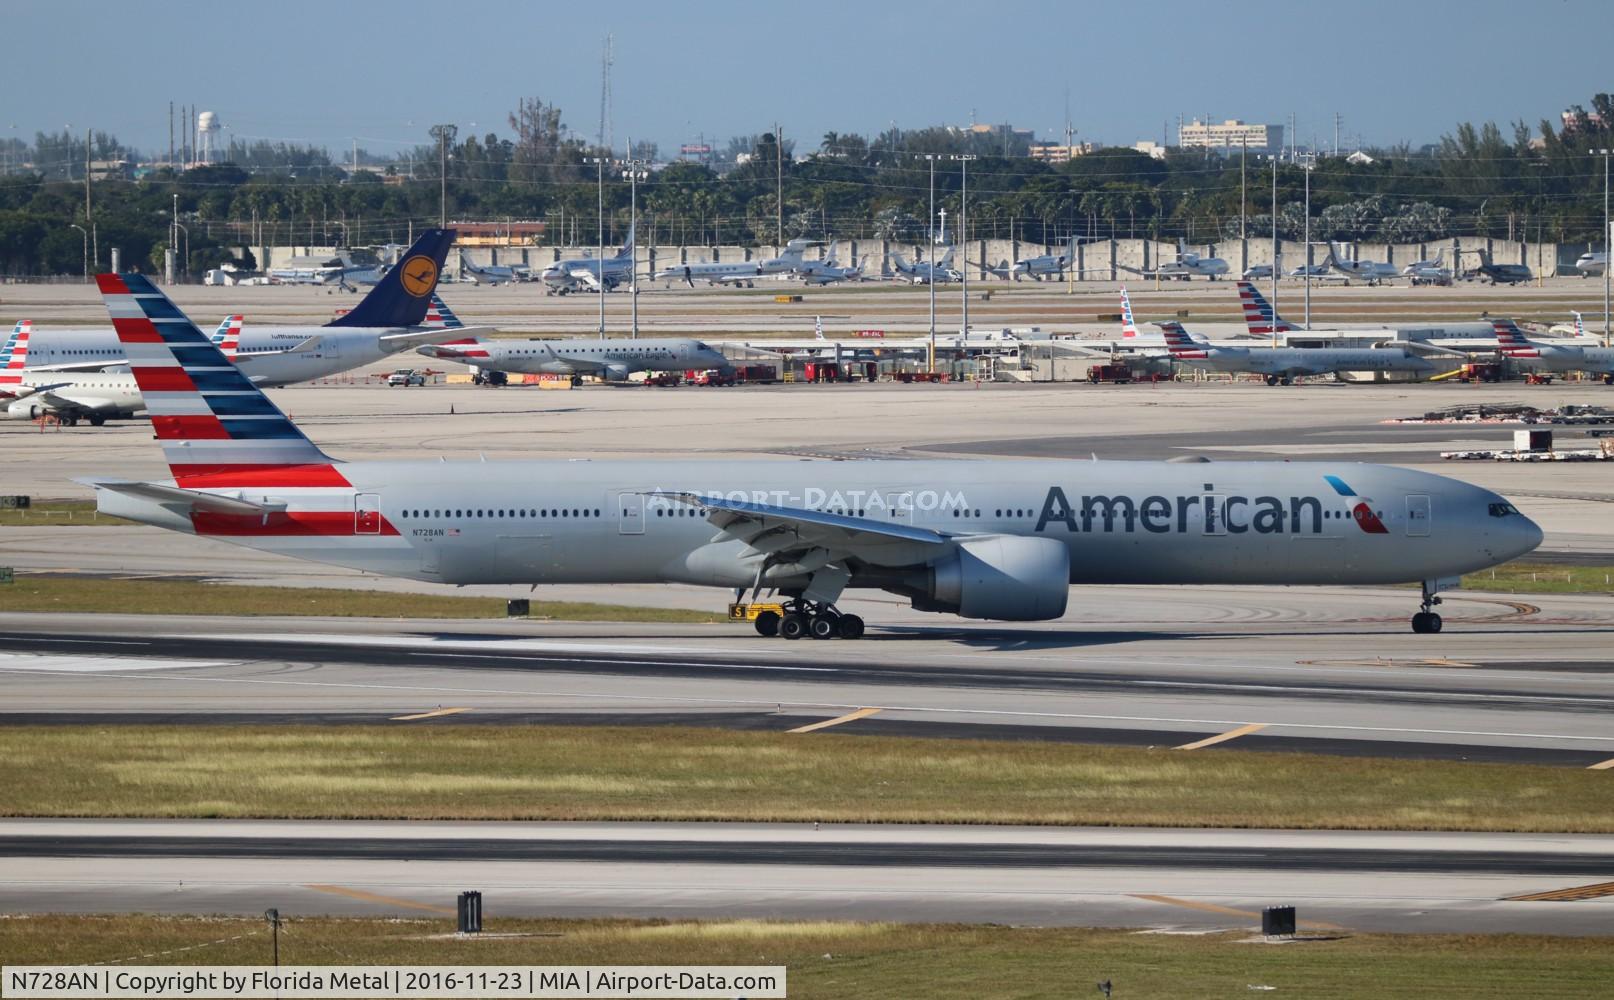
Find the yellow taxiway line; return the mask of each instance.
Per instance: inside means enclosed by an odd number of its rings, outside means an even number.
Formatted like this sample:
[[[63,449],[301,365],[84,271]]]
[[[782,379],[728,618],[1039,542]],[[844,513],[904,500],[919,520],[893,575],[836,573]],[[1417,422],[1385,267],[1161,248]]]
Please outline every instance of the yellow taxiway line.
[[[807,733],[857,720],[879,713],[883,709],[877,708],[861,708],[853,712],[834,718],[803,726],[787,731],[791,734]]]
[[[455,707],[451,708],[440,708],[422,713],[391,717],[390,721],[414,721],[451,715],[467,712],[472,710],[468,707]]]
[[[395,897],[387,896],[342,886],[326,884],[305,884],[305,888],[320,892],[347,897],[353,899],[380,905],[423,911],[444,915],[454,915],[457,911],[452,908],[438,906]]]
[[[1193,750],[1225,742],[1262,730],[1270,724],[1263,723],[1252,723],[1203,739],[1178,746],[1173,749],[1182,750]]]

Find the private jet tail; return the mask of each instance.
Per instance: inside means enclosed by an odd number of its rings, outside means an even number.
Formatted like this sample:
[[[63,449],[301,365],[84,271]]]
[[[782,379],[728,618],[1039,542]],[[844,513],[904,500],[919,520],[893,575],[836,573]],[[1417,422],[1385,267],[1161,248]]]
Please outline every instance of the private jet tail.
[[[1274,337],[1277,333],[1290,332],[1296,328],[1277,315],[1273,306],[1261,293],[1251,281],[1239,280],[1237,285],[1244,316],[1249,333],[1256,336]]]
[[[435,290],[449,249],[455,238],[454,230],[428,229],[411,246],[397,266],[389,269],[372,290],[353,308],[327,325],[333,327],[399,328],[420,325],[424,318],[431,293]]]
[[[175,481],[181,490],[199,487],[313,487],[349,485],[332,460],[317,447],[146,277],[138,274],[100,274],[96,279]],[[416,265],[412,257],[398,271]],[[438,247],[446,252],[447,238]]]
[[[427,328],[456,329],[462,328],[464,325],[434,290],[430,297],[424,323]]]
[[[616,259],[621,260],[628,259],[634,254],[635,242],[635,224],[631,223],[624,242],[619,249],[616,255]]]

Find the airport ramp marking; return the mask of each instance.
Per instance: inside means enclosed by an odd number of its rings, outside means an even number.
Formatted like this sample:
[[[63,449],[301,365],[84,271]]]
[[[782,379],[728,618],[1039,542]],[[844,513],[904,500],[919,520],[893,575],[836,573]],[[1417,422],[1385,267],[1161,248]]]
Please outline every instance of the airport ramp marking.
[[[879,713],[883,709],[875,707],[865,707],[838,717],[799,727],[788,731],[791,734],[799,734],[811,732],[861,719]]]
[[[1235,916],[1249,919],[1260,920],[1262,915],[1256,911],[1235,908],[1213,903],[1154,894],[1146,894],[1130,893],[1133,898],[1222,915]],[[1344,926],[1320,921],[1299,921],[1297,925],[1315,929],[1330,930],[1345,930]]]
[[[1587,769],[1596,770],[1605,770],[1614,769],[1614,757],[1588,766]]]
[[[473,710],[468,707],[456,707],[444,708],[440,707],[426,712],[391,717],[389,721],[415,721],[464,713]]]
[[[1604,898],[1614,896],[1614,882],[1599,883],[1529,894],[1504,897],[1505,901],[1544,901],[1567,902]]]
[[[1268,723],[1250,723],[1210,737],[1178,746],[1173,749],[1181,750],[1193,750],[1229,741],[1261,730],[1267,727]]]
[[[307,884],[303,887],[319,892],[347,897],[353,899],[380,905],[423,911],[443,915],[455,915],[456,909],[384,895],[332,884]]]

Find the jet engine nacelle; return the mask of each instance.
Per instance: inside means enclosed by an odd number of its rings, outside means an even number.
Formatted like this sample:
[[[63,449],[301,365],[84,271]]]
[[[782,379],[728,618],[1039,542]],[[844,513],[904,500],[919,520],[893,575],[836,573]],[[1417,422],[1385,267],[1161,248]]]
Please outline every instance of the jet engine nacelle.
[[[25,400],[17,400],[6,407],[5,414],[7,419],[22,420],[31,420],[38,419],[44,412],[43,407]]]
[[[625,381],[628,377],[630,373],[628,366],[619,364],[611,364],[604,367],[602,371],[603,378],[609,382],[618,382]]]
[[[1018,621],[1048,620],[1060,617],[1066,609],[1070,579],[1069,550],[1057,539],[1007,536],[992,536],[961,541],[954,553],[932,567],[929,598],[915,601],[916,609],[952,612],[967,618]]]

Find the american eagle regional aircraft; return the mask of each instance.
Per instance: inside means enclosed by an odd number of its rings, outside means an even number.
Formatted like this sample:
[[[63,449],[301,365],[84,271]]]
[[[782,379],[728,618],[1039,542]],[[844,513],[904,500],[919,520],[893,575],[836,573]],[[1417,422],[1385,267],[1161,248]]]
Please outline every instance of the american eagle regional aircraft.
[[[1528,553],[1542,541],[1541,529],[1493,492],[1443,476],[1384,466],[1324,462],[772,461],[510,461],[455,464],[429,461],[338,462],[321,451],[143,275],[99,275],[98,281],[169,464],[171,479],[155,482],[87,478],[104,513],[289,556],[393,576],[455,584],[677,582],[782,593],[786,614],[759,617],[757,631],[792,638],[858,638],[865,623],[834,606],[848,588],[879,589],[906,596],[916,608],[977,619],[1048,620],[1064,615],[1071,584],[1388,584],[1422,582],[1414,632],[1440,631],[1436,592],[1455,585],[1457,577]]]

